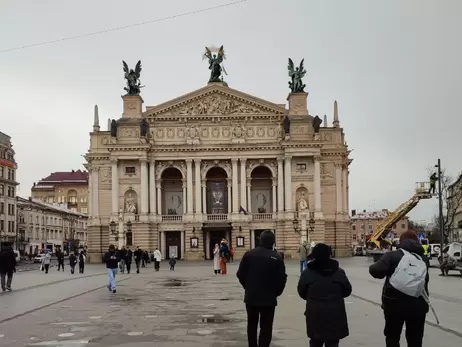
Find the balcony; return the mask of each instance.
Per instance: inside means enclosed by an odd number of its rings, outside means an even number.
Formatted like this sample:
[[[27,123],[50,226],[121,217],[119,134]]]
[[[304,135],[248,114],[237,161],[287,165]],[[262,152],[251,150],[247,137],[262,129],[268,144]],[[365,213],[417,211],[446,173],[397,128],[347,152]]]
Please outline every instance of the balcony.
[[[256,221],[267,220],[272,220],[273,218],[273,214],[271,213],[258,213],[256,214],[252,214],[252,220]]]
[[[206,220],[209,221],[225,221],[229,220],[228,214],[207,214],[206,216]]]
[[[183,215],[162,215],[162,221],[169,222],[182,222],[183,220]]]

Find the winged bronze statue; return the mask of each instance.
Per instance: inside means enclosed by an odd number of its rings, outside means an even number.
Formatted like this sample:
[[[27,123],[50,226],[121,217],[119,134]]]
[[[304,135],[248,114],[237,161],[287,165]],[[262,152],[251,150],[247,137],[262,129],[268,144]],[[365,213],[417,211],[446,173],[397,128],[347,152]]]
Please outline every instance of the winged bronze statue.
[[[128,86],[123,89],[127,92],[127,95],[139,95],[140,93],[140,89],[145,86],[141,86],[140,81],[140,74],[142,69],[141,65],[141,61],[139,61],[136,65],[134,71],[133,69],[129,69],[127,64],[124,60],[123,62],[123,68],[125,73],[125,77],[127,85]]]
[[[212,54],[210,48],[206,47],[206,51],[205,51],[204,55],[209,61],[209,68],[211,71],[209,82],[220,82],[222,81],[220,77],[222,73],[222,67],[221,65],[224,59],[225,55],[223,45],[218,49],[217,54]]]
[[[301,60],[299,67],[295,67],[295,66],[291,58],[289,58],[289,62],[288,66],[289,76],[291,79],[291,81],[289,81],[289,86],[292,92],[295,93],[300,92],[304,92],[305,84],[303,84],[302,78],[306,75],[306,71],[304,67],[304,59]]]

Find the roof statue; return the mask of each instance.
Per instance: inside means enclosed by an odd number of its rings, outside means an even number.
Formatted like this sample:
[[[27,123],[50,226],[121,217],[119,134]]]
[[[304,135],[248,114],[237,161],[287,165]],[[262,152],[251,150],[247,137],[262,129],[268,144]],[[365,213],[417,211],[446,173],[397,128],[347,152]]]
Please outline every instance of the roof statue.
[[[138,61],[138,62],[135,67],[135,70],[131,69],[129,69],[127,64],[124,60],[123,62],[123,67],[125,74],[124,78],[125,77],[127,85],[128,86],[123,89],[127,92],[127,95],[139,95],[140,93],[140,89],[145,86],[141,86],[140,81],[140,74],[142,69],[141,65],[141,61]]]
[[[292,93],[295,93],[304,92],[305,84],[303,84],[302,79],[305,75],[306,74],[306,70],[304,68],[304,59],[301,60],[299,67],[295,67],[293,62],[291,58],[289,58],[289,62],[288,66],[289,76],[292,80],[288,82]]]
[[[313,120],[313,121],[312,125],[315,133],[319,133],[320,129],[320,125],[322,124],[322,119],[317,115],[316,115]]]
[[[205,49],[204,58],[207,58],[209,61],[209,68],[211,71],[209,83],[214,82],[223,82],[222,75],[222,70],[226,75],[226,72],[222,66],[222,63],[225,58],[225,53],[222,45],[219,49],[212,48],[206,47]],[[217,54],[211,54],[214,50]]]

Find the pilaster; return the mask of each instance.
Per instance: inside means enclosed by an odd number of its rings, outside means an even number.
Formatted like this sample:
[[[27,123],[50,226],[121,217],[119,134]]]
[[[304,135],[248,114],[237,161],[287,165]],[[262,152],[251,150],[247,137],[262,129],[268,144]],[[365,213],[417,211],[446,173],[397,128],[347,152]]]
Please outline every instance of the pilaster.
[[[119,211],[119,188],[118,167],[118,163],[117,158],[111,158],[111,162],[112,182],[112,212],[113,216],[117,216]]]
[[[238,189],[238,159],[231,159],[232,167],[232,212],[233,214],[237,214],[239,210]]]
[[[186,192],[187,197],[187,201],[186,206],[187,204],[187,210],[186,210],[188,215],[192,215],[193,213],[193,180],[192,175],[193,177],[192,166],[192,159],[186,159],[186,171],[187,179],[186,183],[187,187],[187,194]]]

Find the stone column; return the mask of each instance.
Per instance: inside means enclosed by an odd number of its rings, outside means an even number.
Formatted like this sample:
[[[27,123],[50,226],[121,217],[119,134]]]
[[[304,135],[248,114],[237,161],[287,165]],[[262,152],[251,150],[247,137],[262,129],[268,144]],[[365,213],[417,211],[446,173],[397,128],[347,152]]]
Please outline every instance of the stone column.
[[[185,231],[181,231],[180,241],[181,247],[181,254],[178,254],[179,259],[183,260],[184,259],[185,249]]]
[[[320,164],[320,160],[321,156],[319,155],[314,155],[313,160],[314,158],[314,173],[315,193],[315,211],[317,212],[321,212],[321,181]]]
[[[292,173],[291,160],[291,156],[286,156],[285,159],[285,167],[284,165],[285,171],[284,179],[285,185],[285,211],[287,212],[291,212],[293,211],[292,204]]]
[[[277,206],[276,203],[277,198],[276,197],[277,178],[273,177],[272,180],[272,213],[275,213],[276,211]]]
[[[211,232],[207,231],[205,233],[205,259],[210,259],[210,233]]]
[[[252,228],[250,231],[250,247],[251,249],[255,248],[255,232]]]
[[[241,159],[240,162],[240,177],[241,183],[240,188],[241,200],[240,204],[244,209],[248,210],[247,204],[246,189],[246,159]]]
[[[248,207],[247,211],[248,213],[252,213],[252,209],[251,194],[251,178],[249,178],[247,182],[247,187]]]
[[[192,168],[192,159],[186,159],[187,175],[187,180],[186,185],[187,183],[187,190],[186,194],[187,198],[186,210],[188,214],[192,214],[193,212],[193,189]]]
[[[336,179],[336,213],[338,214],[342,212],[343,212],[342,199],[342,166],[343,165],[335,163]]]
[[[93,201],[92,203],[93,197],[93,189],[92,187],[93,183],[92,172],[93,168],[89,168],[89,172],[88,189],[88,206],[89,222],[95,215],[93,209]],[[34,221],[33,221],[34,223],[36,222]]]
[[[155,214],[157,213],[156,202],[156,194],[155,173],[155,162],[153,159],[150,163],[149,178],[150,208],[150,210],[149,208],[151,214]]]
[[[228,213],[231,213],[232,209],[232,179],[228,178],[227,181],[227,182],[228,200]]]
[[[161,236],[160,234],[161,242],[160,249],[162,257],[162,259],[165,259],[166,251],[166,238],[165,231],[161,231]]]
[[[157,179],[159,180],[156,180],[156,185],[157,193],[156,198],[157,196],[157,211],[158,215],[162,215],[162,201],[161,184],[161,179]]]
[[[186,183],[183,179],[182,183],[183,182],[182,188],[183,190],[183,214],[184,216],[187,212],[187,181]]]
[[[201,180],[200,171],[201,161],[200,159],[196,159],[194,160],[195,170],[195,200],[196,208],[195,210],[197,214],[201,214],[202,212],[202,207],[201,186]]]
[[[119,210],[119,187],[118,172],[117,159],[112,157],[111,161],[112,169],[111,167],[112,173],[112,214],[117,215]]]
[[[99,167],[95,167],[92,171],[92,189],[93,197],[92,201],[93,205],[94,216],[98,218],[99,216]]]
[[[141,170],[140,168],[141,178],[141,189],[140,193],[141,203],[141,214],[148,214],[149,212],[148,198],[149,190],[148,185],[149,181],[147,163],[146,159],[140,159],[140,164]]]
[[[278,181],[277,194],[277,196],[278,212],[283,212],[284,210],[284,185],[283,164],[283,158],[277,158]]]
[[[346,214],[348,214],[348,167],[349,166],[345,165],[343,167],[343,187],[342,191],[343,201],[343,212]]]
[[[232,212],[234,213],[238,213],[239,209],[238,192],[238,159],[231,159],[232,165]]]
[[[206,214],[207,214],[207,204],[206,187],[206,180],[204,179],[205,180],[201,180],[202,191],[203,207],[203,213]]]

